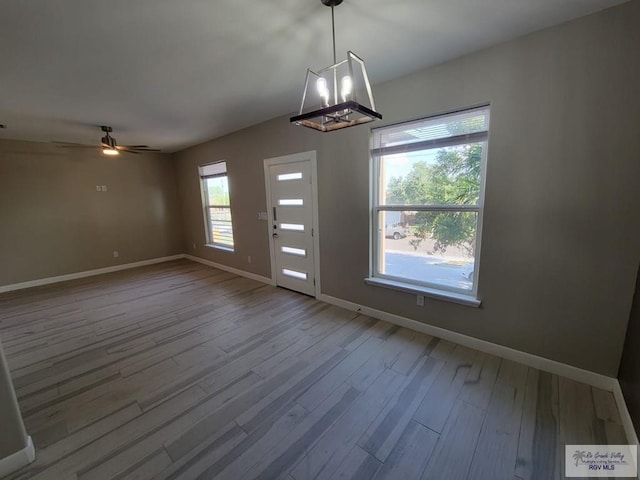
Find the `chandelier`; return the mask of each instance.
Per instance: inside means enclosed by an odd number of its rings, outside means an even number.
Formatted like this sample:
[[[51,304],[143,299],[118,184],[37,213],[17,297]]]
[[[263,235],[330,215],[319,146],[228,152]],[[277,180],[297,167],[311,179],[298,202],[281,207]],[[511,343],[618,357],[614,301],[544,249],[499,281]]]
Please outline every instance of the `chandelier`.
[[[333,64],[317,71],[307,69],[305,84],[299,114],[290,119],[291,123],[315,129],[323,132],[327,132],[371,122],[377,119],[382,119],[382,115],[375,111],[375,105],[364,61],[351,51],[347,51],[347,59],[337,62],[336,58],[334,8],[341,4],[343,0],[320,0],[324,5],[331,7],[333,51]],[[368,100],[368,106],[358,103],[356,92],[365,89]]]

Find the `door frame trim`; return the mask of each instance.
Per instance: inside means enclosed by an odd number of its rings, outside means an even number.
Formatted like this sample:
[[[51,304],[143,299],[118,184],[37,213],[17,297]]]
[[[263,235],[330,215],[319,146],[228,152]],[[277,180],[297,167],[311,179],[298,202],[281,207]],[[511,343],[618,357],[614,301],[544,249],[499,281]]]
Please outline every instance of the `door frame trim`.
[[[271,192],[269,168],[272,166],[303,161],[310,161],[311,175],[313,230],[314,266],[314,276],[315,280],[314,293],[316,299],[321,293],[320,264],[319,229],[317,174],[316,150],[282,156],[269,158],[263,160],[267,208],[267,215],[268,219],[267,226],[270,254],[271,278],[276,285],[275,257],[275,252],[272,234],[273,216],[273,206],[271,203]]]

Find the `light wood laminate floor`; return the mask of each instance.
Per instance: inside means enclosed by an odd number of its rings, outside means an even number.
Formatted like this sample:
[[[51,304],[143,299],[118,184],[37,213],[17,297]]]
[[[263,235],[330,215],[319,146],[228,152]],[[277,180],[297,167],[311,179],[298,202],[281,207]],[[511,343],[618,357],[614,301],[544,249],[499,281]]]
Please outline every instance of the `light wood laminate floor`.
[[[169,263],[0,295],[0,332],[27,427],[37,448],[37,461],[9,478],[32,479],[348,479],[437,479],[538,480],[563,478],[564,444],[627,444],[612,394],[605,391],[329,305],[308,297],[183,260]]]

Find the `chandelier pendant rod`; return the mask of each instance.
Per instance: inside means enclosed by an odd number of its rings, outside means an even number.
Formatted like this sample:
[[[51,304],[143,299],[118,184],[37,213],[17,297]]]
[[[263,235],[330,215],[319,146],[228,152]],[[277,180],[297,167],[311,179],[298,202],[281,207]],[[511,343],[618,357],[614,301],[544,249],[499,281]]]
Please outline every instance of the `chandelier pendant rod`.
[[[334,7],[334,5],[331,5],[332,30],[333,53],[333,64],[337,63],[336,49],[335,28]]]
[[[333,54],[333,64],[335,65],[337,62],[336,48],[335,31],[335,19],[334,15],[335,1],[331,5],[332,34]],[[338,84],[337,73],[335,69],[333,71],[333,84],[334,100],[334,104],[338,104]]]

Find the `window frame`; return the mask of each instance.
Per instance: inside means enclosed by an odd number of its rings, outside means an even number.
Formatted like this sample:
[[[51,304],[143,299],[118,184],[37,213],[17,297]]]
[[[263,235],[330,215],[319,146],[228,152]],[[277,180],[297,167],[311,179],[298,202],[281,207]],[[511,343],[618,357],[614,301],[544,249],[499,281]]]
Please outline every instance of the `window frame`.
[[[480,267],[480,258],[485,200],[487,159],[488,155],[491,111],[490,104],[483,104],[477,106],[450,111],[413,120],[400,122],[371,129],[370,142],[370,203],[371,209],[370,228],[370,276],[365,279],[366,283],[425,296],[446,300],[477,307],[480,303],[478,296],[478,282]],[[471,290],[463,289],[435,283],[380,273],[380,262],[382,258],[381,243],[385,241],[383,227],[380,223],[381,212],[405,211],[449,212],[471,212],[477,214],[474,251],[474,270]],[[469,144],[483,143],[478,201],[476,205],[439,205],[435,204],[415,205],[387,205],[380,202],[381,172],[381,159],[386,155],[411,152]],[[476,111],[486,110],[487,128],[481,132],[466,134],[380,148],[375,145],[377,135],[388,128],[451,116]]]
[[[229,181],[229,177],[226,160],[222,160],[198,166],[198,172],[201,192],[203,211],[203,216],[205,232],[205,246],[214,248],[229,252],[235,252],[235,230],[233,227],[233,214],[231,206],[231,186]],[[232,244],[231,246],[225,243],[216,242],[214,239],[212,223],[210,220],[210,211],[213,209],[228,209],[231,219],[230,223],[231,227],[231,236]],[[215,178],[225,178],[227,183],[227,188],[229,192],[229,205],[215,204],[209,204],[209,198],[207,180]],[[224,172],[206,175],[202,173],[205,168],[210,166],[224,164]]]

